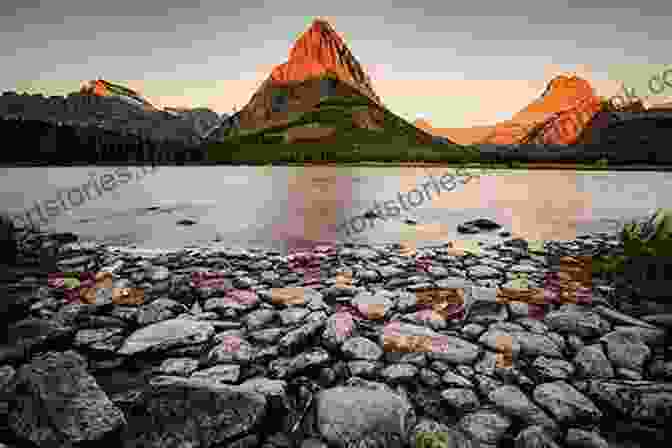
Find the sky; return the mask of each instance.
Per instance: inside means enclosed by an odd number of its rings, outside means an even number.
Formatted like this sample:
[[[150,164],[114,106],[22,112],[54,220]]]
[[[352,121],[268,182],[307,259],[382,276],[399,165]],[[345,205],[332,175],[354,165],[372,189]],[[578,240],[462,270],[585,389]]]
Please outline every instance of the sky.
[[[508,119],[542,93],[546,83],[555,75],[572,72],[589,80],[599,95],[615,95],[623,83],[642,97],[650,95],[648,80],[671,66],[665,59],[669,51],[669,25],[672,3],[659,0],[555,0],[519,0],[513,1],[471,0],[466,2],[377,0],[302,1],[223,0],[1,0],[0,5],[0,89],[59,96],[78,90],[83,81],[100,78],[136,89],[156,105],[178,107],[208,107],[222,114],[244,106],[275,65],[285,62],[292,44],[317,16],[327,18],[371,77],[374,89],[389,109],[410,121],[424,117],[436,127],[464,127],[486,125]],[[672,96],[671,86],[651,102]]]

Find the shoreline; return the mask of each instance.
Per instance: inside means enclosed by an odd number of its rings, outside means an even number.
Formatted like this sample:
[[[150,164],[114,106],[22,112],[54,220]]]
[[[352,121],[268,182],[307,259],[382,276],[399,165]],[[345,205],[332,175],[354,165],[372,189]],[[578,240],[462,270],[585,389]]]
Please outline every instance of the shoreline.
[[[145,257],[109,245],[72,241],[72,235],[43,233],[33,238],[64,241],[57,249],[58,269],[47,279],[27,274],[11,280],[9,287],[19,298],[10,314],[20,319],[8,322],[9,345],[0,346],[1,371],[23,384],[49,384],[39,392],[66,404],[58,412],[82,416],[71,424],[78,428],[93,428],[116,445],[133,438],[142,447],[149,441],[177,437],[190,441],[195,427],[205,433],[215,427],[227,430],[226,446],[245,440],[244,446],[299,446],[309,438],[329,442],[329,433],[311,420],[311,408],[341,432],[356,424],[357,437],[364,440],[379,420],[344,422],[328,410],[357,405],[368,413],[392,415],[385,403],[425,419],[396,429],[405,446],[414,447],[422,432],[447,431],[451,437],[480,440],[484,431],[493,434],[490,446],[506,446],[529,431],[542,431],[535,424],[564,433],[575,425],[551,404],[558,400],[576,400],[594,422],[585,432],[594,440],[619,438],[612,433],[614,418],[603,403],[615,381],[623,387],[622,398],[629,400],[618,420],[624,431],[644,431],[628,424],[637,408],[647,415],[669,407],[665,365],[672,365],[672,351],[664,349],[668,331],[642,320],[656,314],[654,306],[671,307],[638,301],[627,315],[622,310],[630,298],[612,281],[590,273],[581,256],[620,249],[616,233],[589,233],[572,240],[549,241],[537,249],[516,238],[484,246],[482,254],[457,254],[444,245],[425,247],[409,252],[399,245],[343,243],[283,254],[277,250],[205,247],[185,247],[174,253],[152,253]],[[51,428],[50,408],[26,411],[42,414],[35,427],[11,426],[12,434],[0,432],[0,441],[11,444]],[[510,425],[520,411],[506,406],[514,400],[538,415],[520,427]],[[663,422],[649,419],[644,426],[664,441],[668,431]],[[148,429],[136,411],[141,408],[160,424]],[[544,290],[544,302],[534,302],[526,291]],[[20,399],[29,399],[35,387],[16,389]],[[549,411],[543,414],[530,404],[534,398]],[[176,424],[174,410],[191,410]],[[645,386],[624,384],[622,380],[641,380]],[[96,402],[74,399],[91,395],[96,392]],[[631,354],[656,352],[652,359]],[[603,384],[606,389],[590,389],[592,382]],[[92,410],[83,413],[78,403],[85,403]],[[255,417],[243,423],[241,414]]]

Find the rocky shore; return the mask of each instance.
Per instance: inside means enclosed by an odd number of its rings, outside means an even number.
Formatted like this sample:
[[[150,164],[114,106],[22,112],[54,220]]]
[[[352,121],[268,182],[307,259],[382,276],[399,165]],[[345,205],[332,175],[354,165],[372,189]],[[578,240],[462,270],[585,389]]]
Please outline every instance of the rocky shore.
[[[672,305],[635,296],[627,288],[584,273],[591,254],[620,250],[617,236],[600,234],[565,242],[547,242],[542,250],[531,250],[524,240],[514,239],[483,247],[479,254],[463,253],[447,245],[410,251],[394,246],[359,246],[317,247],[313,251],[286,255],[275,251],[192,249],[150,256],[62,239],[36,239],[32,244],[49,253],[57,269],[47,276],[44,270],[7,275],[2,286],[7,333],[0,350],[0,442],[13,447],[82,447],[109,442],[122,447],[460,447],[663,447],[670,431],[664,423],[672,414]]]

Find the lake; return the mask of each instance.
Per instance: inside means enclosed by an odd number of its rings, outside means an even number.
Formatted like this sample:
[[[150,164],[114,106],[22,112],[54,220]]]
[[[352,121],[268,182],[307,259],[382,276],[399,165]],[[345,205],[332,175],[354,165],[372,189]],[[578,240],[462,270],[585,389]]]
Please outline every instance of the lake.
[[[489,171],[450,192],[445,191],[402,214],[417,221],[417,225],[409,225],[398,219],[376,220],[375,225],[350,236],[335,228],[379,202],[396,200],[398,193],[421,187],[430,174],[438,178],[455,168],[312,166],[308,167],[162,166],[147,174],[139,167],[42,167],[0,169],[0,208],[14,214],[35,206],[35,201],[57,200],[59,191],[83,185],[91,180],[100,183],[105,174],[116,178],[118,185],[108,191],[89,185],[91,198],[73,194],[66,210],[59,209],[59,215],[49,218],[46,229],[73,232],[86,239],[94,239],[114,245],[134,245],[141,248],[175,248],[212,243],[215,239],[224,247],[257,247],[293,250],[320,244],[348,241],[374,244],[398,242],[419,246],[441,244],[451,240],[498,240],[497,232],[484,235],[461,235],[457,233],[457,224],[479,217],[495,220],[514,235],[530,239],[567,240],[588,232],[608,232],[616,230],[627,220],[644,216],[657,207],[672,207],[672,172],[578,172],[565,170]],[[176,223],[185,218],[197,223],[186,227]],[[119,170],[126,171],[125,184],[120,183]]]

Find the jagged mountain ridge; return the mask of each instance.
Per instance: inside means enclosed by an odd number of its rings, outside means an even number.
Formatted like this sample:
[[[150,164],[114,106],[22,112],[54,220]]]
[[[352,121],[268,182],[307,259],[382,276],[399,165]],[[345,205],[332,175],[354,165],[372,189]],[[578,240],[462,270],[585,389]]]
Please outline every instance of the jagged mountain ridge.
[[[226,140],[237,130],[242,134],[261,133],[271,129],[286,143],[336,142],[347,140],[354,142],[356,134],[368,141],[392,138],[403,139],[410,144],[453,143],[445,139],[438,139],[393,114],[385,108],[373,89],[370,79],[341,38],[325,20],[317,19],[299,38],[291,49],[288,61],[275,67],[240,112],[236,114],[235,126],[230,119],[212,134],[209,140],[214,142]]]
[[[14,92],[4,92],[0,99],[0,116],[8,118],[20,118],[87,127],[94,126],[116,132],[127,133],[154,140],[178,141],[188,144],[199,144],[207,134],[220,125],[223,120],[218,114],[206,108],[186,109],[169,111],[157,108],[135,91],[103,80],[96,80],[87,84],[78,92],[71,93],[67,97],[59,96],[46,97],[40,94],[18,94]]]

